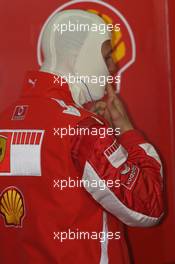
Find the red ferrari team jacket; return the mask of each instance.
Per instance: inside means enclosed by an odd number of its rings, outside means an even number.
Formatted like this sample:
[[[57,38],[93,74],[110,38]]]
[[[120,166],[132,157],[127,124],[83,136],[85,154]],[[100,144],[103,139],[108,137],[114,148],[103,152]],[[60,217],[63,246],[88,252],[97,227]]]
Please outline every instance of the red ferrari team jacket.
[[[102,118],[75,104],[72,98],[67,84],[61,85],[54,75],[42,72],[29,72],[25,80],[22,97],[0,115],[0,263],[5,264],[33,264],[37,263],[48,264],[75,264],[79,263],[90,264],[125,264],[130,262],[122,225],[146,227],[156,225],[162,216],[162,169],[159,157],[153,146],[146,141],[142,134],[136,130],[132,130],[120,135],[110,128]]]

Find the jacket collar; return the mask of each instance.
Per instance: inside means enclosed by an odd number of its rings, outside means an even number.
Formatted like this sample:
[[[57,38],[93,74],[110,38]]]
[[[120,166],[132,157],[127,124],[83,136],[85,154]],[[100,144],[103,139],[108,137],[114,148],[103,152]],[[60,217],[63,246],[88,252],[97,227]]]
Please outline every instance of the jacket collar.
[[[58,98],[66,99],[66,101],[74,102],[69,87],[67,83],[61,84],[61,78],[56,75],[45,72],[39,71],[28,71],[25,77],[24,82],[22,94],[23,97],[46,97],[60,99]]]

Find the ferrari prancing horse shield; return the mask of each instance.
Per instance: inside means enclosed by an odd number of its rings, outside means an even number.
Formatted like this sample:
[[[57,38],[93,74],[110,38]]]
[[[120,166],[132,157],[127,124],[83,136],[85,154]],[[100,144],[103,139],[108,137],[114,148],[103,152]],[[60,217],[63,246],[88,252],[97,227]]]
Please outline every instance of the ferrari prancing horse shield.
[[[44,134],[44,130],[29,129],[7,129],[1,130],[0,128],[0,176],[41,176],[41,147]]]
[[[0,164],[4,159],[6,150],[7,138],[6,137],[0,136]]]

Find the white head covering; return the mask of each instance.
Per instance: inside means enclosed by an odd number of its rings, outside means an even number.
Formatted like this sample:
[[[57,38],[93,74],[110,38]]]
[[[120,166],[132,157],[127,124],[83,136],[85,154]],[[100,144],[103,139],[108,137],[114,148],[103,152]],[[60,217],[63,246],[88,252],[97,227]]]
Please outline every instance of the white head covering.
[[[41,71],[45,71],[62,76],[76,75],[81,76],[96,76],[97,80],[99,80],[99,76],[103,76],[107,77],[109,73],[101,52],[101,47],[104,41],[110,39],[110,32],[106,31],[102,33],[99,26],[106,23],[99,16],[85,11],[73,9],[59,12],[52,17],[46,26],[42,36],[42,49],[44,57],[44,62],[41,68]],[[103,97],[105,88],[105,85],[98,83],[81,82],[81,83],[68,83],[74,100],[76,103],[81,105],[92,100],[97,100]],[[88,24],[90,29],[94,28],[94,23],[97,30],[84,30],[66,31],[61,34],[61,30],[56,30],[56,27],[66,24],[68,28],[70,23],[78,26]]]

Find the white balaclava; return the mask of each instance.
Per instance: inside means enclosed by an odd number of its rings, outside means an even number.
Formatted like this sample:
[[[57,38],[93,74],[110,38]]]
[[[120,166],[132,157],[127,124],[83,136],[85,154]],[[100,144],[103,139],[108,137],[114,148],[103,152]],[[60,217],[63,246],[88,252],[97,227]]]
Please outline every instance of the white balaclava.
[[[44,58],[44,62],[40,70],[43,71],[52,73],[61,76],[95,76],[98,82],[94,83],[95,81],[83,83],[85,82],[68,82],[73,99],[77,104],[81,105],[93,100],[96,101],[104,96],[105,88],[105,83],[103,86],[99,81],[101,75],[105,78],[110,75],[102,55],[101,49],[103,42],[111,38],[110,32],[106,30],[104,31],[100,30],[100,25],[105,24],[102,18],[94,14],[85,11],[73,9],[59,12],[54,15],[48,22],[45,27],[42,37],[41,42]],[[61,25],[66,24],[68,29],[70,24],[77,25],[79,28],[65,31],[61,33]],[[80,31],[80,24],[83,25],[82,29]],[[87,25],[85,30],[85,25]]]

